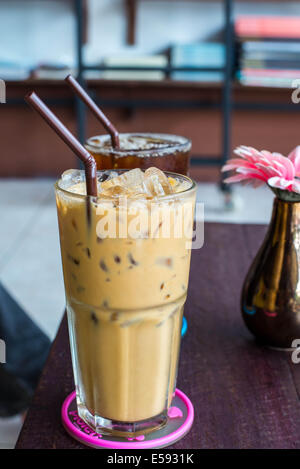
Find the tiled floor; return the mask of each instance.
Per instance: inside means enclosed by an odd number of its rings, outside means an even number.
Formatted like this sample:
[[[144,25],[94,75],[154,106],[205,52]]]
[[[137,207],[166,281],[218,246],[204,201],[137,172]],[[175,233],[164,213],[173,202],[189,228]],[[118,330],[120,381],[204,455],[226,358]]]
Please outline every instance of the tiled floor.
[[[52,339],[55,335],[64,307],[64,295],[55,204],[53,189],[53,180],[0,180],[0,213],[1,219],[0,242],[0,280],[25,310]],[[204,202],[205,220],[210,221],[241,223],[267,223],[270,217],[272,202],[272,193],[265,187],[254,190],[250,187],[234,187],[233,210],[224,209],[224,198],[215,184],[200,184],[198,191],[198,202]],[[6,420],[0,420],[0,448],[13,447],[21,426],[21,421],[19,417]]]
[[[21,416],[15,416],[10,418],[0,419],[0,449],[13,449],[17,440],[23,421]]]
[[[0,241],[2,248],[0,252],[0,280],[26,311],[50,337],[54,337],[64,306],[64,297],[60,257],[57,222],[52,180],[29,180],[25,181],[0,181],[0,208],[1,220]]]

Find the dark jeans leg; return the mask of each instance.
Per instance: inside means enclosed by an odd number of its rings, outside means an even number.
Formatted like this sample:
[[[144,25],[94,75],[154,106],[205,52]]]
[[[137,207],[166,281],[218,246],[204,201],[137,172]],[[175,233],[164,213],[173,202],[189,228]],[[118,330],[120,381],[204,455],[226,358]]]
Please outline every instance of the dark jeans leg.
[[[0,339],[4,340],[6,351],[6,364],[0,364],[0,415],[11,415],[25,409],[29,399],[32,395],[38,382],[39,378],[50,348],[50,342],[48,338],[28,316],[4,288],[0,283]],[[18,408],[23,405],[24,409]]]

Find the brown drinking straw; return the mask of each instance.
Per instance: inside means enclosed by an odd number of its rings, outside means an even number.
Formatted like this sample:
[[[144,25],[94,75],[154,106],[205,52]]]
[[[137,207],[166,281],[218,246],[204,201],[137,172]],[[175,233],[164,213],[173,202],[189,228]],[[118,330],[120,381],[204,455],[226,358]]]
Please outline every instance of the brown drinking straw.
[[[80,143],[74,136],[36,94],[36,93],[32,91],[25,96],[25,101],[34,108],[49,125],[84,163],[85,169],[87,193],[90,196],[97,196],[97,173],[96,162],[92,156]]]
[[[116,149],[120,149],[119,135],[118,131],[107,117],[95,103],[90,97],[87,93],[75,79],[72,75],[68,75],[65,80],[73,90],[82,100],[94,114],[104,127],[111,136],[112,146]]]

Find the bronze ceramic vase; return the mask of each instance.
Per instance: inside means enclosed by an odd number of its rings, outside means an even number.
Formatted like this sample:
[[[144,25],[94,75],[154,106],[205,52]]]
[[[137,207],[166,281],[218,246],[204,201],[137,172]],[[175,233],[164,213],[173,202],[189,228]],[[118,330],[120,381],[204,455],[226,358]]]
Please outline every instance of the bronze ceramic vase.
[[[266,345],[286,349],[291,347],[294,339],[300,339],[300,196],[286,191],[276,190],[271,221],[265,238],[252,264],[245,280],[242,292],[241,305],[243,318],[248,328],[260,342]]]

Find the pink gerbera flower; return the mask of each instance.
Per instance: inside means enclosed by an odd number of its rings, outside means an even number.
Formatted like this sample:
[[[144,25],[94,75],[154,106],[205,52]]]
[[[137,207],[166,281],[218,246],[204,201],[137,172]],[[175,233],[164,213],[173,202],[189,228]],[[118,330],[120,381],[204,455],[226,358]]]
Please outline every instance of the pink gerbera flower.
[[[251,147],[244,146],[240,146],[233,152],[240,158],[235,158],[228,160],[227,164],[223,166],[222,171],[229,171],[234,170],[236,174],[224,180],[225,183],[240,182],[251,183],[256,186],[266,183],[272,187],[284,190],[295,192],[300,194],[300,170],[300,146],[298,146],[286,157],[279,153],[273,153],[264,150],[259,151]]]

